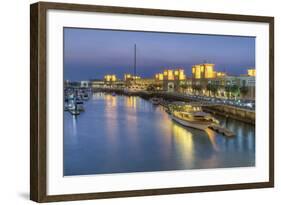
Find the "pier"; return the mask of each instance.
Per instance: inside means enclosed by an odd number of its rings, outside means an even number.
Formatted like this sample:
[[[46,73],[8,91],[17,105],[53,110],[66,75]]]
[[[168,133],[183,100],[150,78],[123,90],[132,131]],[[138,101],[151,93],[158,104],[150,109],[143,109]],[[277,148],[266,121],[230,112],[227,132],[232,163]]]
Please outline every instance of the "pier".
[[[235,133],[230,130],[229,130],[226,128],[219,125],[210,125],[209,128],[228,137],[234,137],[235,135]]]

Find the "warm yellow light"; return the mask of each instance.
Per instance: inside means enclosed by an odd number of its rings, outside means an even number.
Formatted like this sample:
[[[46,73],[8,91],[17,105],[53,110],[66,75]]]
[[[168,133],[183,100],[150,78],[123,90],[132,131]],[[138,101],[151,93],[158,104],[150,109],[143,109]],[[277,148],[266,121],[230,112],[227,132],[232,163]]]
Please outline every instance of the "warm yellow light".
[[[195,65],[195,76],[193,76],[197,79],[200,79],[201,77],[201,66],[199,65]]]
[[[248,69],[248,76],[256,76],[256,70],[254,69]]]
[[[174,80],[173,70],[168,70],[168,80]]]
[[[131,78],[131,74],[125,74],[124,76],[124,80],[129,80]]]
[[[186,78],[185,73],[184,75],[184,70],[179,70],[179,80],[185,80]]]
[[[201,65],[200,67],[200,71],[203,72],[204,72],[204,65]]]
[[[227,75],[223,72],[217,72],[216,75],[218,77],[223,77]]]
[[[104,78],[104,80],[108,82],[111,81],[116,81],[117,79],[116,75],[105,75]]]
[[[212,64],[205,64],[205,78],[214,78],[215,76],[214,69],[214,65]]]

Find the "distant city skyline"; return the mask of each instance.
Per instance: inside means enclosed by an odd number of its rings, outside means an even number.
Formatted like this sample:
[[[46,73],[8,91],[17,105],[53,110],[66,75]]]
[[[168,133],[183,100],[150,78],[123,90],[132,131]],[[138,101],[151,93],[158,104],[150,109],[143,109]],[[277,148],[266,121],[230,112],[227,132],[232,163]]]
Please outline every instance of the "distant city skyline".
[[[137,74],[144,78],[150,78],[166,69],[183,68],[187,76],[191,77],[191,70],[193,65],[204,63],[213,63],[217,71],[224,71],[231,75],[235,75],[246,74],[248,68],[255,68],[255,37],[230,36],[214,35],[189,34],[130,31],[108,30],[77,28],[64,28],[64,80],[79,81],[79,80],[102,79],[105,74],[116,74],[118,78],[123,78],[124,73],[134,73],[134,45],[137,44]]]

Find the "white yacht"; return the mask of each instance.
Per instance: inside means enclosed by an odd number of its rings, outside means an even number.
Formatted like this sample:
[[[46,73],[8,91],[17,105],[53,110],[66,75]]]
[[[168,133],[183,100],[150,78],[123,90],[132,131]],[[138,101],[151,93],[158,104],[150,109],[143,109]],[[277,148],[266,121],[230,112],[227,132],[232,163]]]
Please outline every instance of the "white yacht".
[[[168,106],[168,112],[170,115],[171,119],[184,126],[202,130],[206,130],[209,126],[216,124],[219,124],[219,121],[217,120],[212,116],[208,113],[202,111],[202,107],[197,105],[183,104],[185,105],[177,105],[173,104]]]

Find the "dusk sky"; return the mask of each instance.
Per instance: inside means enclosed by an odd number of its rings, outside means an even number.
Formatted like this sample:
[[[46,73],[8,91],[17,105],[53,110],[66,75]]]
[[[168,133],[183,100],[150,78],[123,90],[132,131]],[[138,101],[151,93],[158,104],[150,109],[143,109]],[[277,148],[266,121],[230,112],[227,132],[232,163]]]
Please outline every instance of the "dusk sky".
[[[184,68],[187,75],[191,77],[191,69],[192,65],[206,62],[215,64],[215,71],[225,71],[230,75],[235,75],[246,74],[248,67],[255,67],[255,37],[226,36],[214,35],[183,34],[173,33],[143,32],[123,31],[92,29],[64,28],[64,79],[73,81],[95,79],[103,79],[104,74],[116,74],[118,78],[123,78],[124,73],[133,73],[134,61],[134,44],[137,44],[137,75],[144,77],[153,77],[155,73],[163,72],[164,69],[170,68],[174,69],[179,67]]]

